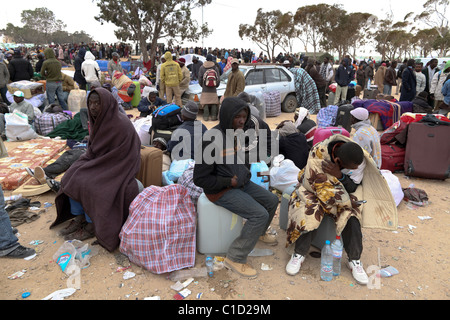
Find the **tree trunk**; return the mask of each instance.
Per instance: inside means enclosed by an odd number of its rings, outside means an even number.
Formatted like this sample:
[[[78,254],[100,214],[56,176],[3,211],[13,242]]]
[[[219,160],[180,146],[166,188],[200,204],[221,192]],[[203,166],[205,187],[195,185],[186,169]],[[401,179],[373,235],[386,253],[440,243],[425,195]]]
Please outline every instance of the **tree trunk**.
[[[139,46],[140,46],[143,58],[143,62],[145,63],[149,61],[149,58],[147,48],[146,40],[142,35],[139,40]],[[152,65],[153,67],[153,63],[152,61]]]

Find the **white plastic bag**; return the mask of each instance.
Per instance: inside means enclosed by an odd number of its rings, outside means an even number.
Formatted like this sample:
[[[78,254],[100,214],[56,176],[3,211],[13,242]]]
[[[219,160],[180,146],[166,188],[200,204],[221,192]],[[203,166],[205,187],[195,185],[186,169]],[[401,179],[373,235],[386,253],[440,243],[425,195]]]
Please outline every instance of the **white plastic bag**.
[[[272,167],[270,170],[270,186],[282,192],[288,187],[292,186],[298,182],[298,174],[301,170],[297,167],[296,167],[293,161],[289,159],[284,159],[286,160],[281,161],[279,166]]]
[[[152,125],[152,116],[150,115],[145,118],[140,118],[134,121],[133,124],[139,137],[140,137],[141,143],[142,145],[146,146],[150,146],[150,142],[151,138],[149,131]]]
[[[388,184],[394,199],[397,207],[400,204],[404,197],[404,193],[401,185],[399,180],[391,171],[387,170],[381,170],[381,172],[383,176],[386,180]]]
[[[32,139],[37,138],[37,133],[33,130],[32,126],[28,122],[28,116],[24,113],[17,111],[12,112],[14,113],[7,113],[4,115],[5,119],[5,132],[6,136],[9,141],[24,141]]]

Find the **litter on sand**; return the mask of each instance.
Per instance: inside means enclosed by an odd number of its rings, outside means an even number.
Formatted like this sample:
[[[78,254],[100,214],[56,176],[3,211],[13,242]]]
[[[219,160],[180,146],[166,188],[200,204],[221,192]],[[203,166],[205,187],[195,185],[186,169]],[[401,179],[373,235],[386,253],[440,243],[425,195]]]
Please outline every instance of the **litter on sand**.
[[[76,290],[75,288],[67,288],[65,289],[57,290],[44,298],[41,300],[65,300],[63,299],[70,296],[77,291]]]

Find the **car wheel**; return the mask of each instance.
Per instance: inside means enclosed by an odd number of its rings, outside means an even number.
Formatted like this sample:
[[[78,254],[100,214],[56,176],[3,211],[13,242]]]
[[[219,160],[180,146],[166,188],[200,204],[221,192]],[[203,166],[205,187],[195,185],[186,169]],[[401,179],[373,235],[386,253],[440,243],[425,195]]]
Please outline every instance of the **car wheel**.
[[[294,113],[297,108],[297,99],[295,95],[293,94],[289,94],[285,99],[282,105],[282,111],[288,113]]]

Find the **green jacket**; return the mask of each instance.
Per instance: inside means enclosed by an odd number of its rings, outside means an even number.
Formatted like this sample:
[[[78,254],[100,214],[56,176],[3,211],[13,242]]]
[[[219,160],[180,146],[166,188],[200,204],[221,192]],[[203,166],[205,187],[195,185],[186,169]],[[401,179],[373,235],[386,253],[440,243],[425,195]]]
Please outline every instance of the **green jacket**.
[[[44,50],[45,60],[40,71],[41,75],[42,76],[48,81],[61,81],[63,80],[61,72],[61,63],[56,58],[53,49],[49,48],[48,48]]]

